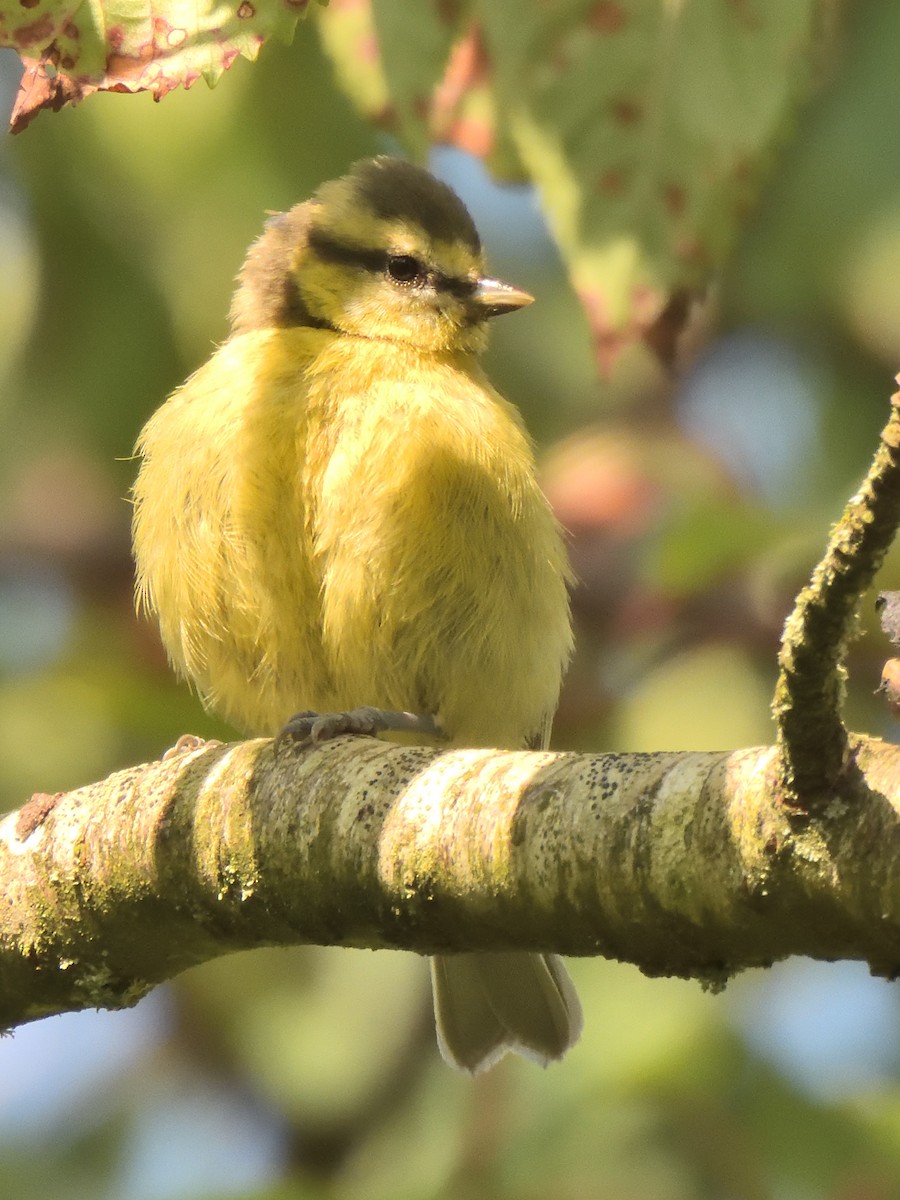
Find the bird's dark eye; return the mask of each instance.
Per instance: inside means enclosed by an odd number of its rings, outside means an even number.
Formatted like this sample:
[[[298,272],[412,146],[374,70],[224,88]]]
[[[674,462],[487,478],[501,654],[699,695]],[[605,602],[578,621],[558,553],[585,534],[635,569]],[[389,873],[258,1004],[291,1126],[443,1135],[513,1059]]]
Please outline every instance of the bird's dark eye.
[[[404,284],[410,284],[422,279],[425,273],[422,263],[415,257],[408,255],[391,255],[387,261],[387,272],[390,278],[396,282]]]

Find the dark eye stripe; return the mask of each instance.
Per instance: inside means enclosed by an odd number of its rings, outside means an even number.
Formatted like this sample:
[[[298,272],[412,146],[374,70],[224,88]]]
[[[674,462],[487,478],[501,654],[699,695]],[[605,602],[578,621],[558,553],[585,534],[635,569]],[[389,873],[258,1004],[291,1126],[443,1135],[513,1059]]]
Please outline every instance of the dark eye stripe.
[[[385,270],[388,256],[385,252],[338,241],[318,230],[311,229],[308,236],[308,245],[313,252],[326,261],[361,267],[366,270],[379,273]]]
[[[468,278],[448,276],[437,274],[432,277],[435,287],[440,290],[446,291],[462,299],[467,299],[473,295],[477,286],[477,281]]]
[[[308,236],[308,247],[323,260],[344,265],[355,266],[376,274],[383,274],[387,271],[390,255],[386,252],[336,240],[320,230],[311,229]],[[434,288],[464,298],[470,297],[477,286],[476,282],[467,278],[452,277],[436,273],[428,272],[427,280]]]

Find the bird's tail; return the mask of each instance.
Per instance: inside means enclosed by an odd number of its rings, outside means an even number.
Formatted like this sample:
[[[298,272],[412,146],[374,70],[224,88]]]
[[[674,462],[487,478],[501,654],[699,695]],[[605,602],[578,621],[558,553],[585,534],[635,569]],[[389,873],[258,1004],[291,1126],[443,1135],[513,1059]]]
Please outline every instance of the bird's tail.
[[[519,1053],[544,1066],[563,1055],[578,1039],[582,1026],[582,1011],[574,985],[558,956],[519,952],[497,952],[433,957],[432,976],[438,1044],[445,1060],[452,1066],[474,1073],[492,1066],[507,1050]]]

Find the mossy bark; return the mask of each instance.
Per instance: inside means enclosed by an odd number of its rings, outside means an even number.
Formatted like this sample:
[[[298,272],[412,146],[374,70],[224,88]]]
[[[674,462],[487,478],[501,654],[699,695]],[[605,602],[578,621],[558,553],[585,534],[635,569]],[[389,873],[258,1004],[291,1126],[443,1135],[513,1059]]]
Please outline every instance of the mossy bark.
[[[780,671],[773,704],[785,796],[796,809],[812,811],[829,802],[830,795],[849,763],[850,737],[843,721],[846,651],[856,631],[856,611],[861,598],[871,584],[895,536],[900,519],[900,392],[891,397],[890,415],[868,473],[832,531],[825,554],[813,572],[809,585],[801,591],[786,622],[779,658]]]
[[[633,962],[649,974],[694,976],[714,985],[739,969],[797,954],[866,960],[876,972],[893,976],[900,964],[900,749],[869,739],[851,740],[852,769],[812,817],[781,803],[778,751],[773,747],[721,753],[631,755],[432,750],[394,746],[371,739],[342,739],[312,752],[274,754],[270,740],[203,747],[57,797],[37,797],[0,824],[0,1023],[6,1027],[67,1009],[127,1006],[160,981],[208,958],[248,947],[308,943],[403,948],[422,953],[515,948],[612,957]]]

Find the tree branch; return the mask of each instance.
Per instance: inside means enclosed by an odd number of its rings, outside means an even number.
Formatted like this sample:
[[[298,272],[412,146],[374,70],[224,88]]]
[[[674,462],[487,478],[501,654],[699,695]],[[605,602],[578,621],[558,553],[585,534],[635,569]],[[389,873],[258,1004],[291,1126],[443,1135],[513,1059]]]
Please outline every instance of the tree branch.
[[[891,412],[870,470],[856,495],[851,498],[807,587],[802,590],[786,623],[779,659],[780,671],[773,706],[782,761],[784,798],[798,809],[812,810],[827,802],[848,761],[849,736],[842,719],[846,672],[843,663],[855,626],[857,604],[879,568],[900,524],[900,392],[891,398]]]
[[[208,746],[123,772],[67,795],[37,797],[0,823],[0,1023],[7,1027],[62,1010],[130,1005],[154,985],[195,963],[245,947],[310,943],[407,949],[419,952],[519,948],[625,959],[651,974],[693,975],[715,985],[735,970],[796,954],[865,959],[876,973],[894,975],[900,964],[900,749],[867,738],[853,741],[853,781],[812,819],[795,820],[778,799],[778,751],[773,747],[718,754],[591,755],[407,748],[368,739],[341,739],[308,753],[274,752],[271,740]]]

